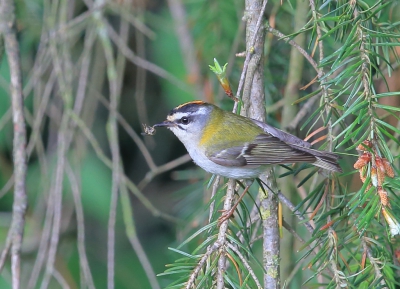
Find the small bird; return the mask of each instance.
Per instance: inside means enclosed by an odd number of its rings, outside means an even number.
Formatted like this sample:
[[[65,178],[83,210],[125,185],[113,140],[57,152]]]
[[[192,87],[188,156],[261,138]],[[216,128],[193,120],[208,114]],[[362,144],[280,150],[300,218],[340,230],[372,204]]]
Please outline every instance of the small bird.
[[[234,179],[254,179],[264,172],[269,165],[304,162],[334,172],[342,172],[337,162],[339,157],[334,153],[312,149],[311,144],[297,137],[259,121],[241,116],[221,109],[215,105],[201,101],[191,101],[178,106],[171,111],[164,122],[155,125],[152,127],[166,127],[173,132],[184,145],[194,162],[207,172]]]

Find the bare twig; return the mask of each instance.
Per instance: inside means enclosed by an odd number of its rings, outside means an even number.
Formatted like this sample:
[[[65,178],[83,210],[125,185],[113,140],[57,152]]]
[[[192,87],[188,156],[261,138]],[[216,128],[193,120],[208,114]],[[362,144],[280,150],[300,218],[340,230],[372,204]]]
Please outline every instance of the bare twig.
[[[25,187],[27,163],[26,165],[26,132],[24,114],[24,104],[22,90],[22,77],[19,53],[19,46],[16,35],[15,24],[15,11],[14,2],[10,0],[4,0],[0,2],[0,33],[4,38],[5,50],[8,57],[8,62],[10,69],[10,92],[12,103],[12,109],[14,133],[13,146],[14,178],[15,178],[14,191],[13,213],[12,222],[10,229],[11,245],[11,261],[12,283],[12,288],[16,289],[20,288],[20,257],[25,221],[25,215],[27,204],[26,188]],[[6,247],[2,254],[4,256],[9,249]]]
[[[58,270],[53,270],[53,276],[58,282],[62,289],[69,289],[70,287],[68,283]]]
[[[249,42],[246,41],[246,57],[243,66],[242,72],[241,74],[237,92],[235,97],[240,99],[240,95],[242,90],[245,83],[245,79],[250,61],[254,51],[254,46],[256,42],[258,35],[259,30],[261,26],[267,2],[269,1],[265,0],[259,12],[259,14],[255,28],[251,37],[252,37],[251,41]],[[236,101],[233,109],[233,113],[237,111],[237,103]],[[257,11],[258,9],[254,10]],[[246,10],[248,10],[247,7]],[[261,53],[261,51],[258,52]]]
[[[381,288],[388,288],[387,283],[386,285],[385,279],[382,274],[381,269],[378,263],[379,262],[377,258],[374,257],[370,247],[369,247],[367,239],[364,237],[362,237],[362,242],[363,248],[366,253],[368,258],[374,269],[375,275],[375,280],[381,280],[379,284],[383,287]]]
[[[303,120],[306,115],[311,111],[315,103],[319,98],[321,95],[321,93],[318,94],[310,98],[303,106],[296,115],[294,119],[288,124],[287,129],[289,130],[293,130],[297,127],[299,122]]]
[[[307,60],[318,73],[318,65],[316,61],[297,43],[296,42],[296,41],[290,39],[289,37],[282,33],[278,30],[268,25],[266,27],[267,31],[278,37],[291,45],[297,49]]]
[[[224,288],[224,273],[226,268],[225,259],[226,261],[225,255],[226,235],[228,227],[229,219],[225,219],[221,224],[219,228],[219,233],[216,241],[211,245],[207,248],[207,252],[201,257],[192,273],[191,273],[185,288],[190,289],[194,284],[196,279],[207,260],[212,254],[218,250],[221,252],[218,255],[218,266],[216,274],[216,288]],[[224,203],[223,210],[228,212],[231,208],[235,189],[235,180],[230,179],[228,185],[227,192]]]
[[[221,177],[220,176],[216,176],[212,189],[211,195],[210,198],[211,200],[214,199],[216,193],[218,189]],[[208,222],[211,223],[213,214],[214,212],[215,204],[215,200],[213,200],[210,205],[209,212],[209,217]]]
[[[219,232],[216,244],[217,243],[222,245],[221,249],[221,253],[219,257],[218,263],[218,267],[216,277],[216,289],[224,289],[225,287],[224,277],[226,268],[225,246],[227,229],[228,229],[229,218],[222,222],[219,228]],[[235,190],[236,181],[231,178],[228,182],[227,192],[225,197],[223,209],[227,213],[232,207],[232,202]]]
[[[296,216],[296,217],[304,223],[304,225],[308,231],[312,234],[314,230],[314,229],[310,224],[309,222],[304,222],[306,220],[298,210],[295,210],[295,206],[291,203],[289,199],[287,199],[285,195],[284,195],[280,192],[279,191],[277,195],[279,199],[279,200],[289,208]]]
[[[197,277],[204,266],[209,257],[215,252],[220,249],[223,244],[217,241],[212,245],[207,248],[207,252],[201,257],[192,273],[191,273],[187,283],[186,282],[185,289],[192,289]]]
[[[320,27],[318,19],[319,19],[318,12],[316,8],[315,2],[314,0],[310,0],[310,4],[312,12],[312,16],[316,24],[317,37],[316,42],[318,42],[319,52],[319,57],[320,63],[324,58],[324,46],[323,41],[319,41],[322,37],[321,27]],[[330,100],[328,90],[325,84],[326,81],[322,79],[325,74],[322,67],[317,69],[318,77],[320,81],[322,90],[322,95],[324,99],[325,105],[325,114],[329,117],[331,109]],[[333,147],[333,142],[332,123],[330,118],[326,126],[328,129],[328,139],[327,137],[328,145],[328,151],[332,151]]]
[[[132,6],[132,4],[128,4],[130,2],[122,2],[120,3],[112,1],[107,3],[109,8],[113,11],[119,14],[123,20],[127,21],[141,33],[151,39],[154,39],[156,36],[155,32],[153,32],[150,28],[145,25],[142,17],[141,17],[144,13],[145,12],[141,11],[141,7],[136,7],[135,5],[135,9],[138,13],[137,17],[130,12],[132,12],[129,6],[130,5]],[[146,5],[142,3],[138,5],[136,6],[139,6]]]
[[[168,5],[173,19],[175,24],[175,30],[180,44],[181,52],[183,57],[186,70],[190,80],[195,86],[197,91],[202,91],[201,72],[199,64],[196,58],[196,51],[194,46],[192,37],[189,31],[186,19],[187,18],[184,6],[181,0],[168,0]]]
[[[150,169],[151,170],[156,170],[157,168],[156,164],[155,164],[149,151],[146,146],[142,140],[138,135],[132,128],[123,116],[119,113],[116,115],[120,125],[124,128],[127,133],[132,139],[138,147],[142,154],[145,159],[146,162]],[[108,109],[110,109],[110,105],[108,100],[102,95],[97,91],[93,90],[95,89],[88,88],[93,92],[94,96],[98,98],[103,105]]]
[[[118,74],[116,68],[111,42],[108,35],[109,34],[107,29],[101,12],[95,12],[94,16],[96,20],[98,34],[103,47],[104,52],[107,64],[107,73],[110,89],[110,110],[107,125],[107,132],[112,158],[112,185],[110,206],[108,228],[107,255],[107,289],[114,289],[115,259],[115,231],[116,215],[118,196],[118,192],[120,188],[121,175],[120,152],[118,140],[117,114],[120,98],[120,88],[118,84]],[[98,5],[102,4],[102,0],[99,0],[95,3]],[[124,39],[120,38],[122,42],[125,43]]]
[[[183,164],[186,163],[191,160],[190,154],[186,154],[182,156],[163,165],[154,167],[152,170],[147,173],[143,180],[139,183],[138,187],[139,189],[143,189],[148,183],[150,183],[153,178],[158,175],[165,172],[173,169],[178,166]]]
[[[49,242],[51,231],[52,222],[54,205],[53,206],[54,200],[53,194],[48,194],[46,214],[45,215],[43,228],[41,238],[37,255],[28,283],[27,288],[31,289],[36,287],[37,280],[38,278],[46,257],[46,253],[49,246]]]
[[[12,175],[8,180],[1,190],[0,191],[0,199],[8,192],[11,190],[14,184],[14,175]],[[2,267],[0,264],[0,268]]]
[[[82,206],[80,190],[81,190],[76,173],[71,167],[69,163],[67,163],[66,172],[68,176],[75,205],[75,209],[77,221],[77,244],[79,253],[80,263],[81,268],[83,273],[84,280],[81,281],[90,289],[95,289],[92,275],[90,269],[88,260],[86,255],[85,240],[85,232],[83,206]]]
[[[71,118],[77,125],[82,131],[83,135],[87,138],[98,157],[107,167],[112,168],[112,163],[110,159],[106,156],[102,150],[100,145],[95,138],[93,134],[90,130],[77,115],[71,112]],[[180,221],[175,218],[167,214],[161,212],[156,208],[154,206],[143,194],[129,178],[124,175],[124,181],[128,187],[132,192],[154,216],[159,216],[173,222]]]
[[[234,251],[235,253],[243,263],[243,264],[248,271],[255,282],[257,286],[257,288],[262,288],[261,284],[258,279],[255,273],[245,257],[243,255],[236,247],[229,243],[228,242],[227,247]]]
[[[120,198],[123,216],[125,224],[126,230],[126,234],[144,270],[151,285],[152,289],[161,289],[157,281],[156,276],[149,260],[141,244],[136,232],[131,204],[126,186],[121,186],[120,193],[121,191],[121,198]],[[123,180],[120,181],[123,183]]]
[[[135,87],[135,99],[137,107],[136,108],[140,124],[141,123],[149,123],[148,119],[147,108],[145,98],[146,94],[147,78],[147,71],[143,67],[137,66],[136,78]],[[146,42],[143,34],[138,31],[135,31],[136,49],[138,56],[144,59],[146,58]],[[138,7],[136,12],[138,15],[138,17],[144,18],[145,13],[144,13],[143,9]],[[153,138],[148,138],[147,142],[150,146],[154,146],[154,142]]]
[[[193,93],[193,89],[188,85],[184,83],[168,72],[162,68],[150,62],[135,55],[134,53],[121,38],[115,31],[110,24],[106,22],[108,34],[110,38],[118,48],[121,53],[130,61],[134,64],[143,68],[167,80],[181,89],[185,91]]]
[[[57,137],[57,163],[55,171],[55,180],[50,194],[53,196],[53,219],[50,243],[46,267],[46,271],[42,282],[41,289],[47,289],[49,284],[50,279],[53,274],[54,264],[55,261],[60,234],[60,225],[62,213],[62,190],[63,186],[66,155],[72,135],[68,128],[69,120],[68,110],[71,110],[72,101],[71,84],[66,82],[68,81],[64,74],[65,72],[62,67],[61,60],[67,55],[60,56],[55,43],[51,42],[50,46],[54,67],[64,104],[64,111]]]

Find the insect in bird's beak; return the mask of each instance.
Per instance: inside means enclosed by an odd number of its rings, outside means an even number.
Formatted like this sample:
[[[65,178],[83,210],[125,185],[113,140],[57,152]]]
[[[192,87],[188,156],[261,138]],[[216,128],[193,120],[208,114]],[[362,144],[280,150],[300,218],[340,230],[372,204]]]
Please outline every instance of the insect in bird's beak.
[[[155,127],[169,127],[177,125],[175,123],[168,120],[166,120],[161,123],[153,125],[154,126],[149,126],[145,124],[142,124],[144,132],[143,131],[142,135],[153,135],[157,132],[156,131]]]

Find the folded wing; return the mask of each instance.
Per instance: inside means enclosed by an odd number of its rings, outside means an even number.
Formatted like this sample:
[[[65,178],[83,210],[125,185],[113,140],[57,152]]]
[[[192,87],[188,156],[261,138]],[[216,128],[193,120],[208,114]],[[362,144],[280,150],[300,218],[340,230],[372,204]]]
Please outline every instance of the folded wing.
[[[341,170],[337,162],[338,156],[333,153],[311,149],[309,143],[302,141],[302,142],[288,143],[273,135],[265,133],[258,135],[254,141],[243,146],[237,146],[225,149],[208,156],[211,161],[224,166],[238,167],[243,166],[253,166],[279,164],[284,164],[302,162],[309,163],[327,170],[340,172]],[[307,146],[303,146],[303,142],[307,144]]]

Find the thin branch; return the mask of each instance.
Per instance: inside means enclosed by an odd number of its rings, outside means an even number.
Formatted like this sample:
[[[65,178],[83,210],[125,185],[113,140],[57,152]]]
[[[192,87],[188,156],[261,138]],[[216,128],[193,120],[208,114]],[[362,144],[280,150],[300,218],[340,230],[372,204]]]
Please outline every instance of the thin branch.
[[[47,206],[45,215],[44,220],[43,230],[42,230],[40,243],[37,252],[37,256],[30,276],[27,287],[29,289],[36,288],[36,284],[43,266],[47,253],[47,248],[48,250],[52,224],[54,205],[54,198],[53,194],[49,193],[46,197],[47,197]]]
[[[149,123],[146,102],[146,88],[148,84],[147,81],[147,72],[143,67],[137,66],[136,70],[135,93],[136,109],[138,117],[140,123]],[[146,58],[146,53],[147,51],[146,46],[146,42],[143,34],[138,31],[135,31],[136,49],[138,56],[144,59]],[[144,11],[140,6],[135,9],[138,16],[144,19],[145,15]],[[150,146],[154,146],[154,139],[150,137],[147,142]]]
[[[215,205],[215,200],[214,198],[218,189],[221,177],[220,176],[216,176],[212,189],[212,190],[210,198],[211,200],[214,199],[211,203],[210,206],[209,211],[209,215],[208,222],[211,223],[213,214],[214,213]]]
[[[79,254],[81,271],[82,269],[85,285],[90,289],[95,289],[95,287],[90,269],[89,264],[86,253],[85,242],[85,228],[84,215],[82,203],[81,198],[81,190],[80,185],[78,179],[76,175],[77,173],[72,169],[71,165],[67,161],[66,171],[71,185],[71,189],[75,205],[77,233],[77,245]]]
[[[138,184],[138,188],[141,190],[149,183],[153,180],[155,176],[173,169],[176,167],[188,162],[192,160],[189,154],[186,154],[182,156],[163,165],[154,167],[152,170],[147,173],[146,174],[143,180]]]
[[[262,288],[261,284],[258,279],[255,273],[250,265],[247,260],[236,247],[229,243],[227,243],[227,247],[234,251],[235,253],[243,263],[243,264],[248,271],[255,282],[257,286],[257,288]]]
[[[53,270],[53,274],[52,274],[55,279],[58,282],[62,289],[70,289],[70,287],[68,283],[58,270]]]
[[[330,116],[331,108],[329,95],[327,86],[325,84],[326,80],[322,80],[325,74],[321,66],[318,70],[318,78],[321,84],[320,85],[322,89],[322,95],[324,99],[325,103],[325,114],[329,119],[326,125],[328,132],[328,139],[327,137],[328,145],[328,151],[332,152],[333,148],[333,141],[332,124]],[[322,34],[318,14],[314,0],[310,0],[310,4],[312,12],[312,16],[314,20],[316,27],[317,35],[316,42],[318,42],[319,52],[319,57],[320,63],[324,58],[324,45],[323,41],[320,41]]]
[[[117,113],[117,118],[119,122],[120,125],[124,128],[127,133],[132,139],[138,147],[144,157],[147,164],[151,170],[156,170],[157,168],[156,164],[155,164],[149,151],[145,144],[139,136],[132,128],[124,117],[118,112]],[[101,94],[96,90],[90,87],[89,88],[90,91],[93,92],[94,96],[98,98],[101,103],[108,109],[110,109],[110,105],[108,100]]]
[[[176,34],[179,40],[180,48],[183,58],[186,70],[190,80],[195,85],[196,91],[202,91],[201,71],[200,66],[196,58],[196,50],[194,46],[192,35],[190,33],[188,25],[186,18],[187,18],[185,8],[181,0],[167,0],[168,4],[174,23]]]
[[[3,196],[4,197],[5,194],[11,190],[14,184],[14,175],[12,175],[8,180],[1,190],[0,191],[0,200]],[[0,272],[2,267],[0,264]],[[1,265],[1,261],[0,263]]]
[[[211,246],[208,246],[207,251],[200,259],[197,263],[196,267],[190,275],[188,281],[185,286],[185,289],[189,289],[193,288],[193,286],[199,273],[206,263],[206,262],[210,257],[213,253],[220,249],[223,244],[217,241]]]
[[[304,225],[308,231],[313,235],[314,229],[309,222],[305,222],[305,219],[299,210],[295,210],[295,206],[291,203],[289,199],[287,199],[285,195],[284,195],[280,192],[279,191],[277,195],[279,199],[279,200],[289,208]]]
[[[107,27],[108,34],[110,38],[118,48],[119,51],[130,61],[134,64],[143,68],[153,73],[158,76],[167,80],[182,90],[188,92],[193,93],[193,89],[188,85],[184,83],[180,80],[162,68],[150,62],[135,55],[134,53],[120,37],[108,22],[105,22]]]
[[[50,282],[50,279],[53,274],[54,264],[56,257],[60,234],[60,227],[62,212],[62,193],[66,156],[72,136],[68,128],[69,119],[68,110],[71,109],[72,100],[71,85],[66,83],[65,75],[66,71],[62,69],[61,59],[55,43],[51,42],[50,46],[54,67],[57,77],[60,89],[60,93],[63,99],[64,105],[64,110],[60,126],[57,137],[57,163],[54,176],[55,180],[50,194],[53,196],[53,220],[51,236],[45,275],[42,282],[41,289],[47,289]]]
[[[98,157],[107,167],[112,168],[112,162],[105,154],[102,150],[100,145],[97,141],[92,132],[79,117],[75,114],[71,112],[71,118],[77,125],[90,143],[95,152]],[[143,204],[154,216],[159,216],[164,218],[170,221],[175,222],[180,221],[175,218],[158,210],[136,186],[129,178],[124,175],[124,180],[131,191]]]
[[[137,12],[138,16],[133,15],[131,9],[132,5],[128,2],[116,2],[112,1],[107,3],[108,4],[107,8],[110,8],[114,12],[118,14],[123,20],[128,22],[134,27],[142,34],[146,36],[151,39],[155,39],[157,34],[144,24],[144,19],[141,17],[144,13],[144,11],[140,11],[142,8],[138,6],[144,5],[142,4],[135,6],[135,11]]]
[[[225,252],[224,245],[225,247],[227,228],[228,230],[229,217],[220,224],[218,236],[216,243],[220,244],[222,245],[221,252],[220,256],[219,256],[217,272],[216,277],[216,289],[224,289],[225,287],[224,276],[226,268],[226,261]],[[236,181],[232,179],[229,179],[228,184],[227,191],[224,202],[223,209],[224,212],[228,212],[232,207],[232,202],[235,190]]]
[[[19,46],[16,34],[15,23],[15,9],[14,2],[10,0],[3,0],[0,4],[0,33],[4,38],[5,50],[7,54],[10,71],[10,92],[12,103],[13,126],[14,130],[13,149],[14,175],[15,180],[14,189],[14,196],[12,222],[10,229],[11,243],[11,261],[12,283],[13,289],[20,289],[20,257],[25,221],[25,214],[27,206],[26,183],[26,172],[27,168],[26,149],[26,132],[24,114],[24,104],[22,90],[22,78]],[[6,251],[1,254],[4,255]]]
[[[120,100],[120,88],[118,84],[118,75],[113,54],[113,50],[104,19],[101,12],[95,12],[94,16],[96,20],[98,35],[102,44],[107,64],[107,74],[110,90],[110,109],[107,124],[107,134],[112,157],[112,183],[110,207],[109,216],[107,240],[107,289],[113,289],[115,285],[115,234],[116,214],[118,198],[118,193],[120,188],[121,174],[121,169],[120,162],[121,162],[118,138],[117,113]],[[96,5],[102,5],[102,0],[97,0]],[[121,37],[121,41],[125,43],[124,39]]]
[[[370,247],[368,246],[368,242],[365,237],[362,237],[362,242],[363,248],[367,255],[367,256],[371,263],[374,269],[375,273],[375,280],[380,279],[380,284],[382,287],[380,288],[388,288],[388,287],[383,276],[381,272],[381,270],[377,262],[376,263],[376,258],[374,257]]]
[[[126,229],[126,234],[142,266],[151,285],[152,289],[160,289],[158,282],[155,276],[156,276],[149,260],[141,244],[137,234],[134,222],[134,218],[132,210],[131,204],[126,186],[121,186],[120,190],[121,194],[120,200],[122,209],[123,217]],[[120,181],[123,183],[123,180]]]
[[[279,38],[283,40],[291,45],[297,49],[307,60],[318,73],[318,65],[316,61],[299,45],[293,40],[292,41],[289,37],[282,33],[278,30],[272,27],[267,24],[266,26],[266,30],[274,35]]]
[[[242,72],[240,78],[236,95],[236,98],[241,99],[240,96],[241,93],[245,83],[245,79],[250,61],[252,56],[254,52],[253,50],[257,39],[258,33],[260,29],[264,15],[265,9],[268,2],[267,0],[264,0],[263,4],[259,12],[259,16],[257,19],[257,21],[254,33],[252,39],[246,46],[247,51],[246,52],[246,57],[243,66]],[[237,103],[236,101],[233,109],[233,113],[237,111]]]
[[[303,106],[298,112],[291,122],[287,125],[287,129],[290,131],[291,130],[295,130],[297,127],[300,121],[304,120],[304,117],[309,114],[312,110],[316,101],[319,100],[319,99],[322,94],[323,93],[320,93],[310,98]]]

